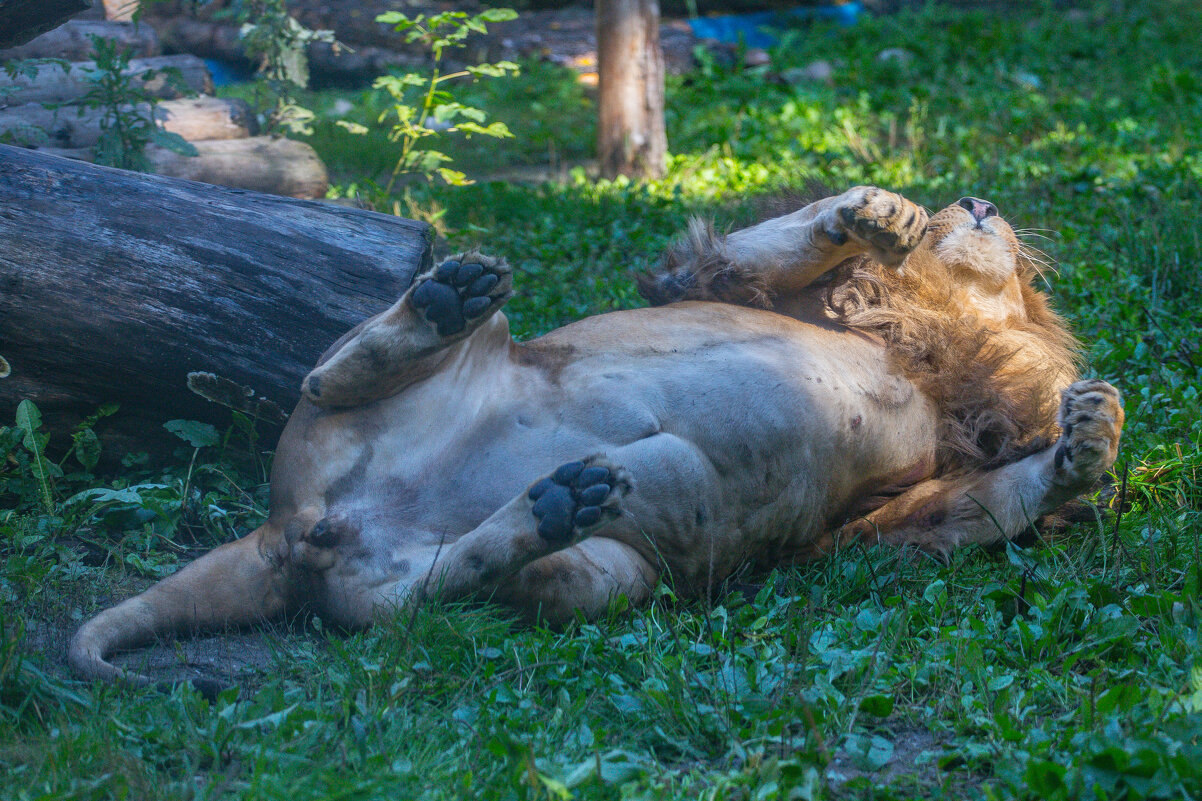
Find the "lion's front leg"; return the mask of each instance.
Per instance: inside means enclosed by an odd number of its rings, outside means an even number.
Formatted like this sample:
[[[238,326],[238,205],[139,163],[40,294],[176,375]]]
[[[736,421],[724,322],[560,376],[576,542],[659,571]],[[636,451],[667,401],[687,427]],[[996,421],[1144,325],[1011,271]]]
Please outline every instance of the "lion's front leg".
[[[861,520],[846,525],[841,533],[842,542],[857,538],[897,545],[911,545],[943,556],[962,544],[998,542],[1016,537],[1042,516],[1092,488],[1115,462],[1124,415],[1120,393],[1108,383],[1097,379],[1076,382],[1063,391],[1059,419],[1062,434],[1054,445],[1016,462],[996,469],[950,479],[935,479],[923,482]]]
[[[640,281],[642,291],[654,304],[683,300],[708,300],[765,305],[771,300],[800,290],[848,258],[864,254],[889,267],[899,267],[925,235],[929,215],[923,208],[897,194],[874,187],[856,187],[836,196],[817,201],[795,212],[721,237],[695,220],[682,244],[668,256],[659,272]]]

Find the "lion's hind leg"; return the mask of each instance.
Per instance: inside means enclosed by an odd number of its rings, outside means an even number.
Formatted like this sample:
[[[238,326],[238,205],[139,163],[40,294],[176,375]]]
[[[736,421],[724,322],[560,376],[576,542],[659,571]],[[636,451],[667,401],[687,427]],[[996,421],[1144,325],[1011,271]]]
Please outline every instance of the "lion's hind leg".
[[[481,327],[511,297],[512,274],[507,262],[473,251],[449,258],[433,269],[416,277],[412,285],[389,310],[365,322],[333,347],[303,382],[302,391],[311,402],[324,407],[354,406],[379,399],[429,375],[439,365],[439,354],[450,346],[465,339]]]
[[[1115,461],[1124,416],[1120,394],[1112,385],[1096,379],[1073,383],[1063,392],[1059,418],[1062,433],[1056,444],[1002,468],[923,482],[869,515],[844,527],[838,539],[843,542],[857,538],[901,546],[910,545],[943,557],[962,544],[998,542],[1014,538],[1030,527],[1036,518],[1054,510],[1094,486]]]
[[[471,531],[446,548],[429,572],[425,590],[442,596],[489,595],[542,620],[567,621],[579,611],[588,616],[599,615],[616,596],[623,593],[633,604],[645,600],[665,567],[680,571],[675,578],[689,580],[708,573],[703,562],[708,556],[707,542],[722,528],[720,478],[701,450],[684,438],[661,432],[586,459],[567,463],[536,482]],[[716,580],[726,576],[721,563],[712,569]]]

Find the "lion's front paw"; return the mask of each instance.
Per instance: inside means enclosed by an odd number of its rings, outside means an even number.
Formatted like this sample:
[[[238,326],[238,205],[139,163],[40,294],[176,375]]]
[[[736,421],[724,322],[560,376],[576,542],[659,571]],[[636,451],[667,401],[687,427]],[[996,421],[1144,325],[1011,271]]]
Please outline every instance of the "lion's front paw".
[[[1083,491],[1089,488],[1115,462],[1124,418],[1124,411],[1119,391],[1104,380],[1094,379],[1076,382],[1063,391],[1059,414],[1059,422],[1062,432],[1055,454],[1056,484]]]
[[[925,209],[897,194],[874,187],[857,187],[844,194],[844,200],[836,209],[835,230],[828,230],[828,234],[838,243],[850,239],[863,245],[874,259],[889,267],[900,267],[905,258],[921,241],[927,231],[928,215]]]

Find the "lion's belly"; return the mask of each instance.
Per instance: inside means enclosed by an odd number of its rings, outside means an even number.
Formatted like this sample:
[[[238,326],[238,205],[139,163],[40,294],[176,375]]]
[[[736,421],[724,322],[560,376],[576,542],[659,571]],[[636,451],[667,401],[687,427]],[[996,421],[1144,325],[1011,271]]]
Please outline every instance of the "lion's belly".
[[[720,501],[702,530],[650,532],[667,552],[694,552],[698,543],[670,539],[703,536],[714,540],[723,564],[798,549],[866,487],[904,472],[933,453],[935,430],[930,405],[906,382],[888,373],[881,347],[856,336],[805,325],[767,313],[721,307],[718,318],[686,307],[683,311],[650,310],[606,315],[557,331],[510,358],[499,351],[480,364],[447,369],[390,399],[344,413],[309,412],[301,446],[282,444],[276,459],[296,462],[292,481],[272,479],[281,491],[273,500],[273,517],[295,515],[310,507],[351,520],[358,535],[340,545],[340,567],[324,574],[326,605],[358,618],[353,598],[374,596],[370,587],[407,583],[420,568],[419,560],[474,528],[529,485],[564,462],[599,453],[612,453],[655,434],[669,434],[688,444],[714,469]]]
[[[774,314],[763,325],[722,331],[723,337],[698,338],[692,345],[671,338],[665,343],[643,328],[638,346],[618,355],[607,349],[583,355],[560,375],[563,407],[572,410],[572,425],[606,436],[615,404],[596,402],[597,398],[617,398],[655,419],[655,429],[692,443],[721,479],[725,507],[712,516],[713,542],[729,553],[714,555],[727,564],[805,551],[805,545],[861,497],[933,463],[937,422],[932,404],[909,382],[889,370],[882,346],[855,334],[789,321],[783,326]],[[660,542],[660,550],[696,551],[697,542]]]

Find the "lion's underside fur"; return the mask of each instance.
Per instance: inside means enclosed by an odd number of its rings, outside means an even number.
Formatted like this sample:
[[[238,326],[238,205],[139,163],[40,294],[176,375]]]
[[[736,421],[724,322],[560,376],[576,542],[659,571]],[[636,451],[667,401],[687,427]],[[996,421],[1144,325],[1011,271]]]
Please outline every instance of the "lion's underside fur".
[[[961,544],[1003,541],[1090,486],[1114,460],[1123,415],[1117,392],[1103,381],[1077,381],[1073,338],[1032,284],[1033,264],[991,204],[968,197],[932,217],[896,194],[860,187],[724,237],[697,223],[662,272],[641,282],[652,299],[669,305],[590,317],[527,343],[513,343],[501,307],[512,291],[506,262],[469,252],[419,277],[397,304],[340,339],[308,377],[274,458],[270,517],[264,525],[84,625],[71,644],[71,663],[81,675],[136,682],[145,680],[109,664],[108,654],[161,634],[201,627],[246,624],[305,606],[357,626],[428,595],[489,597],[551,623],[601,614],[618,595],[642,603],[662,578],[685,594],[708,592],[743,565],[767,566],[824,555],[853,540],[913,545],[940,555]]]

